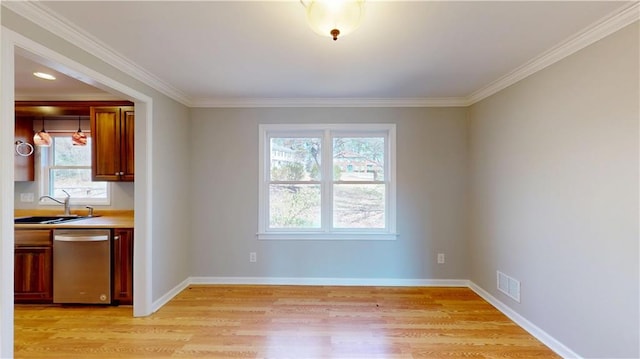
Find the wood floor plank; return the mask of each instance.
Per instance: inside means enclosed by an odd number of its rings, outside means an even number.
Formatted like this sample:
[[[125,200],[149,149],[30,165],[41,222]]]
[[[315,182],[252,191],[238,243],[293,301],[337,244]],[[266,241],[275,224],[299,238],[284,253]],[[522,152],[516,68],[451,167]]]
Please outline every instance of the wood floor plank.
[[[15,305],[15,358],[325,358],[365,359],[444,358],[559,358],[556,354],[467,288],[302,286],[190,286],[152,316],[133,319],[131,307],[120,307]]]

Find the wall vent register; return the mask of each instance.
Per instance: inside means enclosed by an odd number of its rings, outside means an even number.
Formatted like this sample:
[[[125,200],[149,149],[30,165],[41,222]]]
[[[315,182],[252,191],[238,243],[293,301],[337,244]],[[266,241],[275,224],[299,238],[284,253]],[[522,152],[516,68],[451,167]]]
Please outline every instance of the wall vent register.
[[[497,286],[499,290],[511,298],[520,303],[520,281],[517,280],[497,270]]]

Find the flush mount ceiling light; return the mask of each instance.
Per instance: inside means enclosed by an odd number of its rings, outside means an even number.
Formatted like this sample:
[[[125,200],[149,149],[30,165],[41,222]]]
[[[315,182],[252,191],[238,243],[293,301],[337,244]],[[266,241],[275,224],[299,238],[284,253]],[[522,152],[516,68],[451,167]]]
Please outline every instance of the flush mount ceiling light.
[[[302,4],[306,9],[307,19],[310,26],[314,31],[322,36],[331,36],[335,42],[339,36],[344,36],[355,30],[360,24],[364,11],[364,0],[300,0]]]
[[[33,138],[34,142],[35,145],[41,147],[47,147],[51,146],[52,142],[52,139],[50,135],[45,131],[44,124],[44,118],[42,118],[42,130],[36,133]]]
[[[55,80],[56,78],[56,77],[50,74],[41,72],[34,72],[33,75],[39,78],[47,80]]]

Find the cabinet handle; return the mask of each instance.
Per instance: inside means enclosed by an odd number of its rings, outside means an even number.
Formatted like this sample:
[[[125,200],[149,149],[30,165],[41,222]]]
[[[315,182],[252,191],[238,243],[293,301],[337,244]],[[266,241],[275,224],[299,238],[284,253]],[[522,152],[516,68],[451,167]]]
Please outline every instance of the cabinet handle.
[[[118,176],[119,174],[119,172],[116,172],[115,175]]]
[[[119,237],[121,236],[115,236],[114,235],[113,240],[119,240],[120,238]]]
[[[124,175],[124,172],[120,172],[120,175]]]

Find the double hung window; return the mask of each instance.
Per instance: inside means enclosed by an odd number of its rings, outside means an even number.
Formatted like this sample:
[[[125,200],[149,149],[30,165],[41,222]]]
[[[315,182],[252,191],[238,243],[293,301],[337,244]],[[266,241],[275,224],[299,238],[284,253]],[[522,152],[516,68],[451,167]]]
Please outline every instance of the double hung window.
[[[71,139],[71,133],[61,132],[50,133],[53,141],[51,147],[40,147],[40,178],[41,194],[50,196],[59,199],[66,197],[65,191],[71,195],[71,204],[87,204],[104,205],[110,203],[110,197],[109,186],[107,182],[93,182],[91,178],[91,137],[87,137],[87,146],[73,146]],[[52,202],[42,202],[56,204]]]
[[[395,239],[395,124],[341,124],[337,125],[260,125],[259,239]]]

